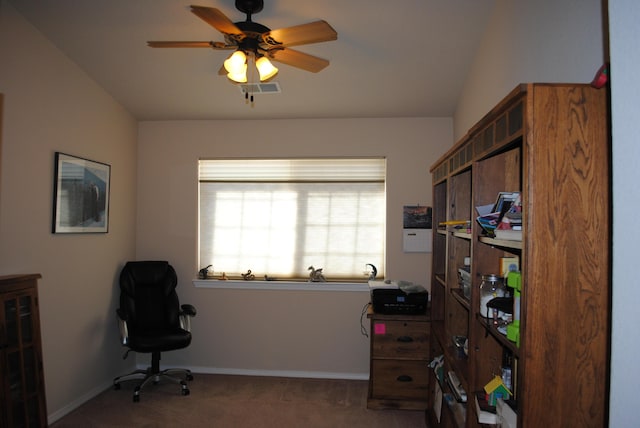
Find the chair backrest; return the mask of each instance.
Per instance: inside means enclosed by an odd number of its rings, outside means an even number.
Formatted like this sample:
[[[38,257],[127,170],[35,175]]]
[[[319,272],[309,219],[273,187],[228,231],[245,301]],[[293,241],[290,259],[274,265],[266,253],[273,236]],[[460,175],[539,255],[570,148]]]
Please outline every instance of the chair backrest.
[[[177,276],[172,266],[167,261],[138,261],[134,262],[127,262],[120,275],[120,310],[124,312],[130,333],[162,330],[179,326],[179,300],[176,292],[177,282]]]

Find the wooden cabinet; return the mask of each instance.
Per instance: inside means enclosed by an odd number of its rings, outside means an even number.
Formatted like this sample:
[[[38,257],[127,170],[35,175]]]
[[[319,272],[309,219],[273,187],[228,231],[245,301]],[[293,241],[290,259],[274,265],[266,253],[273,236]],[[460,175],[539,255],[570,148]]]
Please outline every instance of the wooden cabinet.
[[[0,276],[0,427],[12,428],[31,427],[47,427],[47,419],[40,334],[38,304],[37,281],[41,276],[33,273],[32,275]]]
[[[607,425],[610,280],[610,205],[610,154],[607,91],[584,85],[560,84],[525,84],[514,89],[431,168],[433,180],[433,221],[435,225],[452,220],[469,220],[471,231],[445,226],[438,228],[433,239],[432,298],[432,357],[444,354],[444,372],[454,371],[467,393],[466,420],[458,425],[443,403],[440,424],[436,415],[434,393],[438,383],[447,394],[452,390],[430,373],[428,420],[432,426],[479,426],[473,393],[480,390],[506,366],[510,366],[519,427],[564,426],[599,427]],[[518,257],[521,277],[519,345],[508,338],[480,315],[479,287],[482,275],[499,272],[502,257]],[[475,207],[493,203],[500,191],[520,191],[522,200],[522,237],[520,241],[496,240],[485,235],[477,221]],[[471,292],[468,299],[460,289],[458,273],[466,258],[470,259]],[[460,353],[453,344],[452,335],[468,337],[468,356]]]
[[[370,307],[367,315],[371,322],[371,340],[369,392],[367,407],[371,409],[383,409],[387,408],[402,409],[424,410],[427,406],[429,339],[430,324],[428,313],[423,315],[389,315],[374,313]]]

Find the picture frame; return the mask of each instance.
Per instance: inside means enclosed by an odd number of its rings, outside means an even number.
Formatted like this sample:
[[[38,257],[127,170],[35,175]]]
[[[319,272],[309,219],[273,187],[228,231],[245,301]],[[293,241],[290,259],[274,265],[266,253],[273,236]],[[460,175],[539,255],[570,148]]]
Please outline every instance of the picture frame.
[[[403,229],[432,229],[432,207],[416,205],[408,206],[403,206]]]
[[[110,176],[111,165],[59,152],[55,152],[53,202],[52,233],[107,233],[109,222]]]

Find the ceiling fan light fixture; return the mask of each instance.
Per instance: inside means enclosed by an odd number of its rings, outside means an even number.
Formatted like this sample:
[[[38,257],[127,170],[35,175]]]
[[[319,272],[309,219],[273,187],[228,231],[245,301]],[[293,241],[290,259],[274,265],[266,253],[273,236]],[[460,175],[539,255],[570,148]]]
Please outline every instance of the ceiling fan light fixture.
[[[236,50],[233,54],[228,57],[224,62],[224,67],[228,73],[233,74],[237,74],[244,73],[246,78],[246,62],[247,58],[245,53],[240,50]]]
[[[329,61],[289,48],[293,46],[337,40],[337,32],[324,20],[272,30],[268,27],[252,21],[251,16],[263,9],[264,0],[235,0],[235,7],[247,15],[244,22],[234,22],[217,8],[190,5],[191,12],[224,35],[224,41],[148,41],[148,46],[155,48],[211,48],[215,50],[235,50],[218,70],[218,75],[225,75],[233,82],[243,84],[250,81],[250,85],[258,85],[273,78],[279,71],[271,62],[269,57],[275,61],[307,71],[317,73],[329,65]],[[254,89],[245,91],[245,99],[250,100],[252,107]]]
[[[271,63],[267,57],[263,56],[257,59],[255,64],[260,76],[260,81],[264,81],[269,79],[273,77],[278,73],[278,69]]]
[[[247,68],[246,63],[241,71],[235,72],[231,72],[227,74],[227,77],[231,80],[238,83],[246,83],[247,81]]]

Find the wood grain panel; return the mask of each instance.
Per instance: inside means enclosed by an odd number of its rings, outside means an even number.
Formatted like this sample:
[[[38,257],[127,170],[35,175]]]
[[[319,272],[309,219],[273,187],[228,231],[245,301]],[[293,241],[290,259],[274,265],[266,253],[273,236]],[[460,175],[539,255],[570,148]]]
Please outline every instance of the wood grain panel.
[[[525,210],[528,214],[527,265],[533,267],[527,274],[525,327],[525,388],[527,392],[522,412],[527,421],[536,421],[523,427],[544,425],[592,427],[605,425],[605,403],[608,367],[607,363],[609,288],[609,205],[608,178],[609,152],[606,123],[606,93],[585,86],[575,87],[536,86],[528,102],[533,118],[526,145],[528,160],[527,193],[529,197]]]

